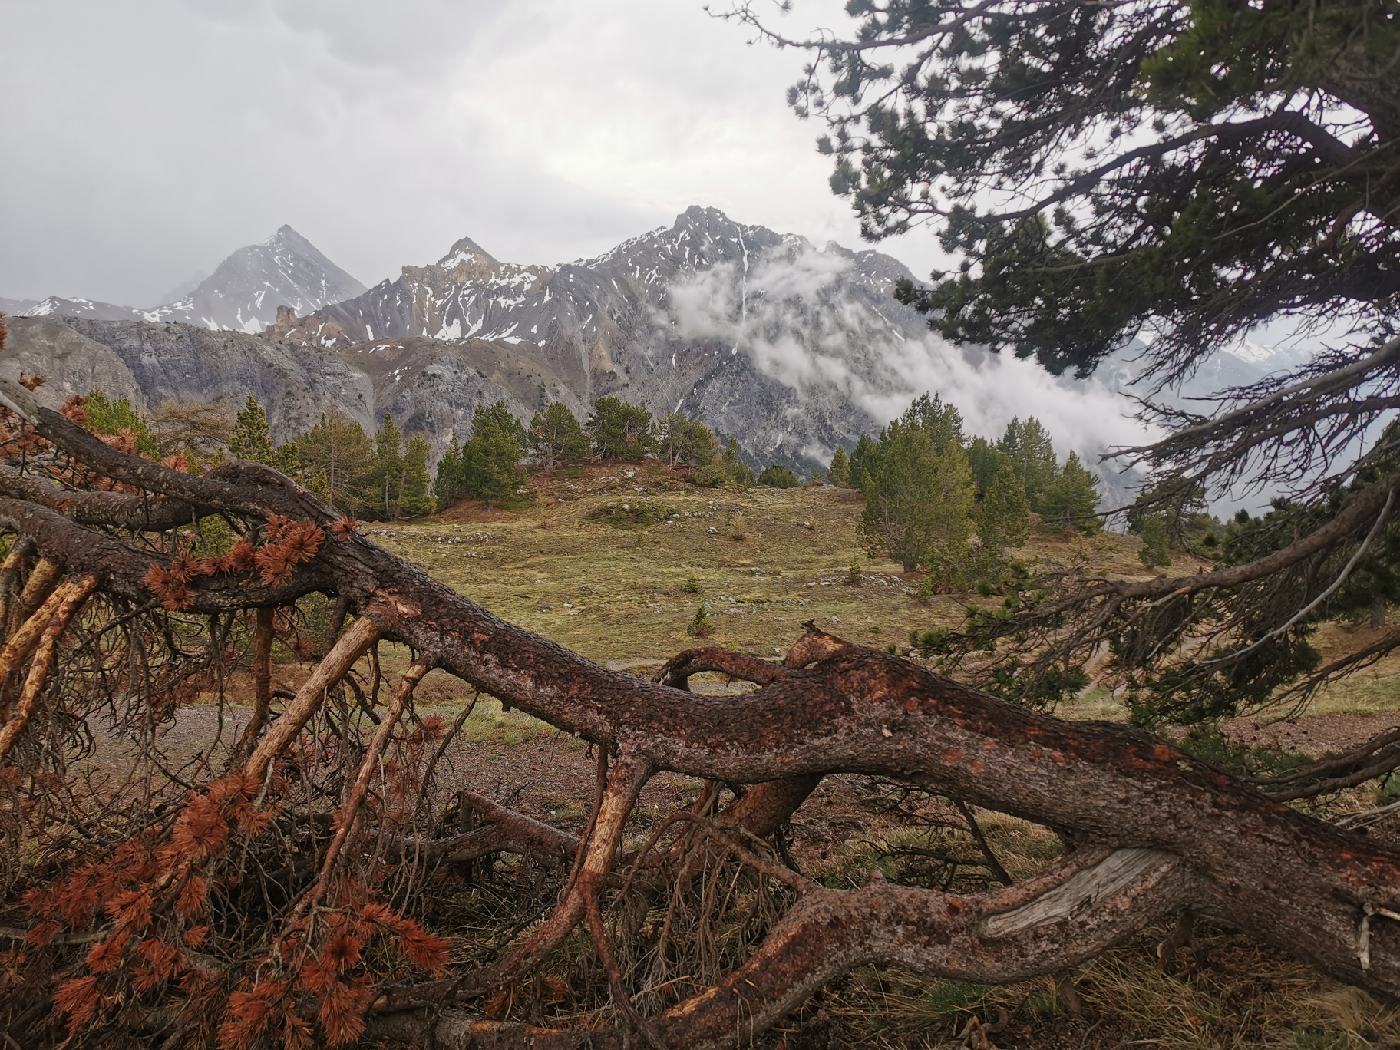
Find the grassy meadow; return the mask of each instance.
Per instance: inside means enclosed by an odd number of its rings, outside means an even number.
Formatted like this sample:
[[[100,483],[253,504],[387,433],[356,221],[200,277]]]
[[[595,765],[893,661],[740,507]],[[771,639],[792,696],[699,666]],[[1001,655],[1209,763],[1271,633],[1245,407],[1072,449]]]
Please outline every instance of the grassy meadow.
[[[736,491],[695,488],[659,468],[608,466],[566,471],[533,480],[530,504],[510,511],[466,503],[424,522],[365,526],[367,534],[497,614],[615,668],[643,675],[698,640],[686,630],[702,604],[712,631],[706,641],[771,657],[781,653],[809,620],[848,639],[878,647],[906,644],[910,630],[958,624],[974,596],[920,596],[918,574],[903,575],[897,564],[866,554],[857,536],[860,495],[828,487]],[[1188,961],[1164,971],[1153,952],[1164,931],[1155,931],[1082,967],[1071,991],[1049,979],[1000,989],[870,971],[840,983],[772,1039],[780,1046],[1277,1048],[1320,1050],[1400,1045],[1400,1014],[1222,931],[1205,926]],[[793,849],[801,866],[831,885],[858,885],[875,869],[899,876],[900,856],[973,849],[946,814],[932,813],[926,826],[893,826],[870,818],[872,785],[830,777],[794,820]],[[563,823],[584,821],[591,766],[581,743],[483,697],[466,726],[467,763],[517,803]],[[1366,737],[1383,725],[1395,707],[1398,664],[1393,657],[1328,690],[1305,713],[1287,720],[1256,717],[1239,721],[1230,732],[1248,743],[1283,743],[1315,754]],[[1037,536],[1018,555],[1033,567],[1069,567],[1141,577],[1137,538],[1106,533],[1093,537]],[[1057,856],[1061,845],[1049,832],[999,814],[982,814],[987,839],[1008,870],[1020,878]],[[1124,711],[1107,690],[1093,686],[1058,712],[1064,717],[1121,718]],[[421,700],[447,708],[461,704],[465,686],[439,675],[424,685]],[[681,778],[657,778],[654,813],[693,787]],[[1325,652],[1362,629],[1335,623],[1318,632]],[[1359,807],[1375,800],[1362,792],[1352,802]]]

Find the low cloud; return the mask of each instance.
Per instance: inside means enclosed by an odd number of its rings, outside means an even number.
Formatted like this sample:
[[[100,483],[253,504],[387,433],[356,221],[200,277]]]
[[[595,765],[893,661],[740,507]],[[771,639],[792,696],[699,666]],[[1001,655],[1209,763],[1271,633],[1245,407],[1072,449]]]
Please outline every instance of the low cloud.
[[[760,371],[809,396],[838,392],[882,425],[900,414],[914,398],[926,392],[937,394],[961,410],[966,433],[996,439],[1013,417],[1033,415],[1046,426],[1062,455],[1072,449],[1091,464],[1110,448],[1143,443],[1153,432],[1133,416],[1133,403],[1099,381],[1056,378],[1032,360],[959,348],[929,331],[884,289],[876,293],[855,271],[856,261],[845,253],[802,246],[783,256],[766,255],[746,273],[739,264],[726,263],[676,282],[669,292],[677,332],[686,339],[720,341],[748,355]]]

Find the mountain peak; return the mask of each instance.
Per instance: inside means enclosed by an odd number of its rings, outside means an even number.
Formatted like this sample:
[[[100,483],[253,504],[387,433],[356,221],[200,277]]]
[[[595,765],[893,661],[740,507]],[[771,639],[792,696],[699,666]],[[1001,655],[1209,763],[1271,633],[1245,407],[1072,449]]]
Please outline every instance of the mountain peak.
[[[468,275],[483,275],[494,271],[500,266],[500,262],[483,249],[469,237],[464,236],[456,241],[445,255],[436,264],[438,268],[454,271],[460,271]]]
[[[303,250],[308,249],[315,250],[309,241],[289,224],[283,224],[276,230],[274,234],[263,243],[265,246],[272,247],[286,246]]]
[[[673,226],[678,227],[688,225],[700,225],[705,226],[718,224],[731,225],[738,225],[721,210],[715,207],[695,204],[688,207],[678,215]]]

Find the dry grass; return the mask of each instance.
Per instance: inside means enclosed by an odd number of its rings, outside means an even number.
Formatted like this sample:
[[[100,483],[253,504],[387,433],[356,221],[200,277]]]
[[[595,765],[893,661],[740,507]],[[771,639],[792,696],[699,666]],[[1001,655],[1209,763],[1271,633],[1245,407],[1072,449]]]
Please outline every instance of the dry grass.
[[[539,481],[536,501],[516,514],[464,506],[430,522],[370,528],[370,534],[495,613],[616,668],[644,673],[695,641],[685,629],[702,601],[715,628],[707,641],[771,656],[781,652],[809,619],[856,641],[881,648],[906,642],[910,630],[961,623],[964,598],[918,598],[919,577],[862,551],[856,532],[860,497],[832,488],[709,490],[692,487],[653,467],[631,472],[613,466]],[[1203,962],[1184,973],[1161,973],[1150,949],[1159,932],[1097,958],[1076,976],[1084,1014],[1073,1016],[1049,979],[996,989],[866,970],[840,983],[762,1045],[894,1048],[968,1045],[962,1035],[972,1019],[989,1025],[988,1042],[997,1047],[1126,1047],[1336,1050],[1400,1045],[1400,1013],[1220,932],[1206,934]],[[883,863],[873,845],[931,845],[927,828],[872,827],[831,790],[798,815],[805,870],[833,884],[857,884]],[[1074,568],[1125,576],[1143,576],[1136,539],[1106,534],[1088,538],[1036,536],[1020,555],[1037,568]],[[1323,719],[1360,721],[1394,710],[1400,658],[1394,658],[1328,690],[1312,710]],[[497,744],[493,760],[509,766],[509,755],[538,745],[578,746],[542,723],[483,698],[467,726],[468,739]],[[1050,832],[1008,816],[978,814],[993,850],[1016,878],[1043,868],[1062,848]],[[1121,719],[1123,707],[1105,690],[1093,687],[1060,713],[1075,718]],[[443,678],[422,699],[449,708],[466,700],[466,688]],[[1354,639],[1355,629],[1330,625],[1317,636],[1324,653]],[[848,580],[854,554],[862,560],[859,586]],[[576,818],[583,811],[561,794],[555,801]]]
[[[514,515],[464,505],[439,518],[410,525],[371,527],[368,534],[492,611],[593,658],[627,668],[664,658],[695,643],[685,628],[703,600],[715,625],[710,642],[766,654],[781,652],[809,618],[855,641],[881,648],[906,642],[910,629],[960,624],[966,604],[958,596],[917,597],[920,574],[903,574],[898,564],[863,553],[856,529],[861,505],[858,493],[829,487],[734,490],[696,488],[653,466],[590,468],[579,477],[539,478],[535,504]],[[1113,535],[1070,539],[1036,537],[1023,555],[1042,565],[1092,564],[1103,571],[1140,575],[1136,539]],[[659,507],[667,514],[651,525],[625,523],[639,503],[650,521]],[[860,584],[847,582],[852,558],[861,555]]]

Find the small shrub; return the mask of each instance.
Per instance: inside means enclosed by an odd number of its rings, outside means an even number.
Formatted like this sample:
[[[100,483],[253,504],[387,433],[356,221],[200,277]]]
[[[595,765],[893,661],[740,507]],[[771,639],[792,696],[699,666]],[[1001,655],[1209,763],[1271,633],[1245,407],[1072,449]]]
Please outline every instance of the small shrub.
[[[796,487],[802,483],[789,468],[775,464],[767,467],[758,475],[757,485],[780,488],[789,488]]]
[[[688,473],[687,480],[698,487],[711,488],[722,486],[733,477],[723,460],[716,460]]]
[[[924,631],[912,630],[910,634],[910,641],[911,649],[920,656],[931,657],[945,654],[948,650],[951,632],[942,628],[932,628]]]
[[[607,503],[589,512],[589,518],[620,528],[645,528],[666,521],[674,512],[673,508],[663,502],[646,500]]]
[[[853,556],[847,570],[845,581],[848,585],[858,587],[862,584],[862,569],[859,557]]]
[[[939,580],[933,573],[929,573],[924,578],[917,589],[916,596],[919,600],[926,603],[931,601],[940,593]]]
[[[690,575],[686,580],[682,588],[683,592],[689,594],[697,594],[701,593],[701,588],[697,579],[694,575]]]
[[[702,602],[697,608],[695,613],[687,627],[687,633],[693,637],[702,638],[710,636],[713,631],[713,622],[708,612],[706,605]]]
[[[1246,776],[1279,775],[1306,765],[1306,759],[1268,746],[1253,746],[1232,741],[1226,736],[1218,724],[1204,723],[1192,727],[1179,742],[1181,749],[1191,756],[1218,768]]]

